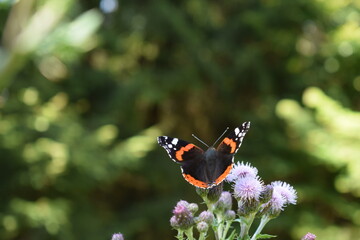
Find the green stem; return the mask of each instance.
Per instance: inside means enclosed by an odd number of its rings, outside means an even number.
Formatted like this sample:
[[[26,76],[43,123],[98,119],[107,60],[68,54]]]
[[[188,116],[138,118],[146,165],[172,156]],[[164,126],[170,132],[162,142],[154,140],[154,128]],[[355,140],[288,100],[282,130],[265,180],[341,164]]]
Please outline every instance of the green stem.
[[[177,232],[178,232],[176,238],[180,240],[184,240],[183,235],[183,230],[178,229]]]
[[[240,222],[240,226],[241,230],[240,235],[240,239],[244,239],[246,235],[247,237],[248,235],[248,233],[251,226],[254,220],[256,213],[252,213],[247,217],[242,217],[242,220],[244,220]]]
[[[188,240],[194,240],[193,233],[193,228],[192,227],[186,230],[185,231],[186,237],[187,235]]]
[[[214,203],[210,201],[209,201],[207,197],[204,197],[203,199],[209,211],[213,212],[214,210]]]
[[[221,216],[218,214],[214,214],[215,216],[215,224],[212,224],[212,227],[215,237],[216,240],[220,240],[221,239],[221,235],[220,232],[222,232],[221,225]]]
[[[222,239],[224,239],[225,240],[226,238],[227,233],[230,228],[230,227],[232,223],[231,219],[230,221],[227,221],[225,227],[224,232],[223,230]]]
[[[260,234],[262,230],[265,226],[271,219],[269,216],[265,215],[261,218],[261,219],[260,223],[258,227],[250,240],[256,240],[258,235]]]
[[[244,222],[240,222],[240,236],[239,234],[240,239],[243,239],[246,234],[247,224]]]
[[[201,231],[199,238],[199,240],[205,240],[206,238],[206,233],[202,232]]]
[[[224,239],[222,238],[223,232],[223,226],[224,228],[223,220],[221,214],[217,214],[217,231],[218,239],[220,240]]]

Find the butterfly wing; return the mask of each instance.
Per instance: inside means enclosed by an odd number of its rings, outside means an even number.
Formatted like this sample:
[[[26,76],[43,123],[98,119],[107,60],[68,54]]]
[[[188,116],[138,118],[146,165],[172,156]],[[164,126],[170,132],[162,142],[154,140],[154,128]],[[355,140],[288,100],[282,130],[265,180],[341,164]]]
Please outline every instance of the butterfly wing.
[[[209,188],[209,181],[206,174],[206,163],[204,155],[204,151],[200,148],[193,144],[180,139],[166,136],[159,136],[158,141],[159,145],[165,149],[172,160],[182,165],[181,166],[182,174],[186,181],[197,187],[204,188]]]
[[[250,122],[245,122],[239,127],[235,128],[232,132],[227,135],[217,148],[218,154],[217,169],[214,183],[217,185],[221,183],[227,176],[230,172],[232,168],[235,153],[237,152],[242,143],[243,139],[250,127]]]
[[[191,161],[199,158],[204,152],[202,149],[193,144],[177,138],[174,138],[166,136],[160,136],[159,138],[158,136],[158,141],[159,145],[165,149],[172,160],[178,163],[183,163],[186,161]]]
[[[234,155],[238,150],[242,143],[244,137],[248,131],[250,127],[250,122],[244,122],[242,125],[236,128],[230,133],[224,139],[219,145],[217,148],[217,151],[224,154],[230,154]]]

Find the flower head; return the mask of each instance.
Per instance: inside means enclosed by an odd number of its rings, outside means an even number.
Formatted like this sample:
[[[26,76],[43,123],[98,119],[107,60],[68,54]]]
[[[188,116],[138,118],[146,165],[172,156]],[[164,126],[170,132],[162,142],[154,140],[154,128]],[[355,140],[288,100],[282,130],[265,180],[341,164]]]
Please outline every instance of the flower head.
[[[209,225],[212,225],[214,220],[214,216],[213,213],[207,210],[202,212],[201,212],[199,216],[198,217],[198,221],[201,222],[205,222]]]
[[[187,207],[192,214],[195,214],[198,210],[199,207],[198,206],[196,203],[189,203]]]
[[[286,202],[284,198],[282,197],[280,193],[276,192],[273,192],[272,197],[269,203],[270,207],[270,214],[276,216],[282,211],[284,206]]]
[[[200,233],[205,233],[207,232],[209,227],[208,223],[204,222],[205,221],[201,221],[197,224],[197,228]]]
[[[273,185],[273,190],[274,192],[278,192],[284,199],[285,200],[285,204],[296,204],[297,196],[296,190],[290,185],[288,183],[280,181],[276,181],[271,183],[272,187]]]
[[[124,238],[122,234],[120,233],[116,233],[112,235],[112,240],[124,240]]]
[[[232,197],[230,192],[226,191],[222,192],[220,197],[218,201],[216,202],[215,207],[216,211],[223,212],[227,210],[231,209],[232,205]]]
[[[224,219],[227,220],[234,220],[236,216],[236,213],[232,210],[227,210],[224,214]]]
[[[170,225],[175,228],[177,229],[181,229],[185,230],[193,226],[194,222],[193,214],[191,212],[188,208],[189,204],[188,202],[182,200],[178,202],[173,211],[173,215],[170,220]]]
[[[175,208],[178,206],[182,205],[183,206],[187,208],[188,208],[188,207],[190,203],[184,200],[180,200],[179,202],[178,200],[176,207]]]
[[[251,176],[243,178],[238,178],[234,186],[234,197],[238,200],[253,200],[258,201],[261,193],[263,190],[263,184],[261,180],[257,177],[249,177]]]
[[[316,239],[316,235],[313,234],[309,232],[310,233],[308,233],[304,236],[303,237],[301,240],[315,240]]]
[[[239,162],[235,164],[229,175],[227,176],[226,181],[231,182],[235,182],[238,178],[242,178],[249,177],[256,178],[258,172],[257,168],[253,167],[248,163],[244,164],[243,162],[239,163]]]

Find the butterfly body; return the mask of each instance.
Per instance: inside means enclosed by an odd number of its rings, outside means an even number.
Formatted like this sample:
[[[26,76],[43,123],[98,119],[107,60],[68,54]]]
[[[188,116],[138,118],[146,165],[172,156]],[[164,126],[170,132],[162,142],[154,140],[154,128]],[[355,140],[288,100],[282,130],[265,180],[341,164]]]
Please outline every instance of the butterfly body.
[[[235,154],[241,145],[243,137],[244,137],[250,126],[250,122],[244,122],[241,126],[236,128],[231,132],[224,139],[217,148],[210,147],[205,151],[193,144],[180,139],[166,136],[162,136],[158,137],[158,144],[165,149],[172,160],[180,164],[183,176],[188,182],[197,187],[202,188],[211,188],[221,183],[231,171]]]

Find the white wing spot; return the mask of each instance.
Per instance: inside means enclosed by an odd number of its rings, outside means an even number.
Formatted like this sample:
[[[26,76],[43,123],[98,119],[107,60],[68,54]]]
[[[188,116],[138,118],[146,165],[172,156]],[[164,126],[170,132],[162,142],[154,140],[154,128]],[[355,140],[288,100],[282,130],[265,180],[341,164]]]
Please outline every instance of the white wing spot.
[[[237,136],[240,132],[239,128],[235,128],[235,133]]]
[[[170,150],[173,146],[172,144],[168,144],[167,146]]]
[[[174,138],[171,143],[174,145],[176,145],[178,143],[178,139],[176,138]]]

